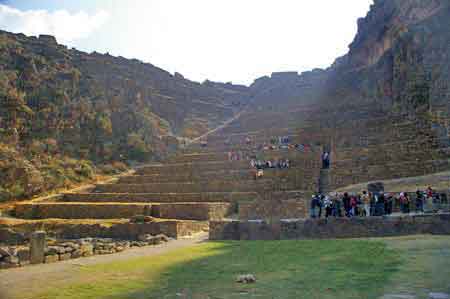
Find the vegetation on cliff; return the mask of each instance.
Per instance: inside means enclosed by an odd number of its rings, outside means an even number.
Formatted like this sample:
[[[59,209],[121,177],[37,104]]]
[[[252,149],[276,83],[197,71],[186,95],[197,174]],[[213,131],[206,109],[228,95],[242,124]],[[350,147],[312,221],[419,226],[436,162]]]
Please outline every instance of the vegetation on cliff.
[[[125,169],[124,163],[132,161],[142,162],[161,159],[177,146],[176,134],[185,137],[196,137],[224,121],[239,109],[246,91],[243,87],[208,82],[201,84],[189,81],[178,74],[174,76],[149,64],[95,53],[89,54],[69,49],[57,43],[52,36],[28,37],[0,31],[0,200],[27,197],[55,188],[68,186],[92,178],[99,169],[101,173],[112,173]]]

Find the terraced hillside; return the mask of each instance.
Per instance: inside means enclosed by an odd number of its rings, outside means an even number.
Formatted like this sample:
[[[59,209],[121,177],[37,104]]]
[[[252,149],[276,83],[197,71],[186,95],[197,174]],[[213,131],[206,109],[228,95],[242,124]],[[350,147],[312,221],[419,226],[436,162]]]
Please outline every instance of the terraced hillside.
[[[259,78],[247,91],[250,99],[237,118],[233,118],[234,113],[221,114],[222,123],[227,119],[226,125],[178,151],[162,162],[137,169],[133,175],[121,177],[115,182],[98,185],[81,193],[67,193],[56,201],[18,204],[13,214],[19,219],[15,226],[22,229],[44,225],[52,227],[64,236],[132,236],[143,230],[164,232],[172,236],[181,236],[207,228],[207,221],[225,218],[255,219],[266,218],[306,218],[309,196],[315,192],[326,192],[350,185],[371,181],[413,177],[450,170],[450,104],[449,31],[441,29],[450,27],[450,4],[446,1],[377,0],[366,17],[360,20],[358,33],[346,56],[338,59],[329,69],[302,73],[275,73],[270,77]],[[290,168],[271,168],[264,171],[263,177],[255,179],[255,169],[250,166],[250,159],[265,161],[289,160]],[[321,155],[325,150],[331,153],[331,168],[322,170]],[[138,215],[149,221],[145,224],[129,223],[127,219]],[[278,146],[279,137],[289,137],[289,145]],[[207,87],[224,88],[221,84],[206,82]],[[244,92],[238,87],[227,86],[228,90]],[[90,69],[85,57],[78,62]],[[120,59],[103,57],[106,66],[108,61]],[[52,218],[62,218],[55,227]],[[86,223],[86,219],[96,219],[96,223]],[[137,70],[125,68],[128,73]],[[193,105],[194,110],[202,106]]]

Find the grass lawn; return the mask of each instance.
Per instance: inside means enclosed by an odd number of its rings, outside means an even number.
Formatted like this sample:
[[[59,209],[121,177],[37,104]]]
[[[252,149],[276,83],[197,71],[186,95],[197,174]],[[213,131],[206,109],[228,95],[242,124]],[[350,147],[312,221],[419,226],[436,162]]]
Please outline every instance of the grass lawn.
[[[79,271],[79,281],[75,284],[62,286],[56,290],[35,296],[36,299],[103,299],[198,298],[356,298],[376,298],[383,294],[383,287],[399,270],[402,264],[401,250],[389,249],[385,242],[362,240],[326,240],[322,241],[211,242],[150,258],[142,258],[121,262],[91,266]],[[249,273],[254,274],[258,280],[255,284],[243,285],[235,282],[236,275]]]

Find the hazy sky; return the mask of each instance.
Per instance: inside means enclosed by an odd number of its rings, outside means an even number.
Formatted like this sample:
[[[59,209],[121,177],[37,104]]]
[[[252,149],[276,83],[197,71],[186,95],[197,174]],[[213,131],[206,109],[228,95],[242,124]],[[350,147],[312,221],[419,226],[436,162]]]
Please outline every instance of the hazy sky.
[[[345,54],[357,30],[357,18],[365,16],[373,0],[148,0],[0,0],[0,29],[29,35],[48,34],[55,35],[59,42],[89,52],[94,51],[138,59],[151,63],[172,73],[176,71],[195,81],[209,80],[249,84],[257,78],[275,71],[303,71],[318,67],[326,68],[339,56]]]

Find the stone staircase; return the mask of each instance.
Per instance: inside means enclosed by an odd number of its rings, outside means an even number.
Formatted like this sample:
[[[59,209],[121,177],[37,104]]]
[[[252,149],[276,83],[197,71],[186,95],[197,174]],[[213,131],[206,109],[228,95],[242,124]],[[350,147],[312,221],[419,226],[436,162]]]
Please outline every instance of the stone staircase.
[[[15,206],[14,217],[47,224],[57,218],[59,233],[63,236],[80,235],[71,227],[65,231],[63,223],[79,221],[83,231],[81,235],[104,237],[141,233],[147,229],[153,234],[157,231],[173,237],[178,237],[204,230],[209,221],[233,217],[252,218],[263,218],[267,210],[254,208],[263,206],[268,199],[275,198],[281,201],[277,206],[277,211],[292,218],[302,218],[307,216],[305,198],[310,198],[311,193],[316,190],[320,171],[320,151],[302,153],[294,149],[272,150],[262,152],[241,141],[247,136],[251,136],[253,144],[268,143],[270,139],[294,130],[288,128],[277,130],[241,131],[237,134],[218,132],[208,138],[208,146],[205,148],[195,144],[181,150],[163,163],[137,168],[134,174],[120,177],[115,181],[98,185],[80,192],[63,194],[57,201],[24,203]],[[254,171],[250,165],[249,157],[256,154],[261,159],[289,159],[292,167],[288,169],[266,169],[264,178],[255,180]],[[138,215],[152,217],[154,223],[128,223],[125,227],[124,220],[133,218]],[[99,221],[106,223],[121,221],[114,229],[98,229]],[[240,151],[242,160],[229,162],[228,151]],[[230,144],[224,144],[226,139],[232,140]],[[95,224],[89,225],[91,220],[96,220]]]
[[[164,163],[140,168],[132,175],[120,177],[117,181],[99,185],[81,192],[64,194],[59,200],[51,202],[28,203],[18,204],[15,209],[15,216],[23,219],[38,220],[47,225],[54,218],[60,219],[58,230],[62,235],[79,236],[80,232],[71,228],[65,231],[63,224],[69,220],[80,221],[82,235],[103,237],[136,235],[148,231],[161,232],[174,237],[179,237],[201,231],[208,227],[208,221],[228,218],[251,219],[274,218],[307,218],[307,209],[312,192],[327,193],[341,186],[379,179],[403,176],[412,176],[450,169],[448,152],[437,146],[435,139],[428,129],[417,131],[417,123],[409,121],[393,121],[387,117],[377,114],[371,118],[362,113],[360,118],[330,126],[321,124],[321,118],[328,119],[329,115],[308,111],[308,116],[318,119],[304,119],[301,123],[294,121],[300,114],[265,111],[255,111],[230,122],[228,126],[208,136],[206,148],[197,143],[180,150]],[[266,169],[262,179],[255,180],[248,158],[255,155],[262,160],[283,158],[290,160],[291,169]],[[309,152],[294,149],[260,150],[258,146],[280,136],[290,136],[292,143],[313,145]],[[323,144],[331,144],[332,164],[330,169],[322,169],[320,158]],[[144,224],[123,222],[137,215],[152,216],[153,222]],[[98,222],[90,225],[88,219],[108,222],[121,220],[121,225],[99,229]],[[229,162],[228,151],[240,152],[242,160]],[[251,143],[247,145],[246,137],[250,137]]]
[[[318,192],[321,194],[325,194],[330,192],[331,191],[330,180],[331,180],[330,175],[330,169],[322,169],[320,170],[319,185]]]

